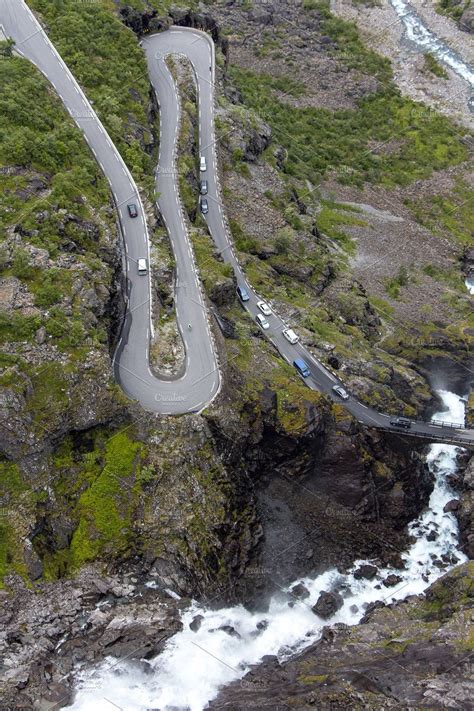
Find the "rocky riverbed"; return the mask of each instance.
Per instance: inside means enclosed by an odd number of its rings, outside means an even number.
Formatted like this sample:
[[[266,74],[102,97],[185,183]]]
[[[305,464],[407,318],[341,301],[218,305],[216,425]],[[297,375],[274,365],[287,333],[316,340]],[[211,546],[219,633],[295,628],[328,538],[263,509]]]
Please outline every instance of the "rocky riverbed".
[[[470,104],[472,93],[472,86],[449,67],[445,67],[446,78],[438,77],[427,68],[422,48],[412,41],[407,40],[405,30],[399,16],[391,3],[387,0],[381,3],[367,4],[353,3],[349,0],[332,0],[331,9],[336,15],[355,22],[368,45],[391,60],[393,68],[395,80],[402,93],[433,108],[455,119],[465,126],[473,128],[473,119]],[[410,3],[428,28],[454,50],[468,64],[472,65],[473,59],[472,36],[468,31],[464,31],[448,17],[438,14],[434,9],[435,2],[423,0],[416,0]]]

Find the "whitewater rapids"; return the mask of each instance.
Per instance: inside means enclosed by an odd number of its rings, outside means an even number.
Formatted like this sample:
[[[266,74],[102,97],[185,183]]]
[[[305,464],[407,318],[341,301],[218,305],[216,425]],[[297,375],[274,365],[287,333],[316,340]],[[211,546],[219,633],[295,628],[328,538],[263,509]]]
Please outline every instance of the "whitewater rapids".
[[[79,673],[76,680],[76,697],[69,711],[110,711],[114,706],[127,711],[173,710],[202,711],[208,702],[216,697],[221,687],[243,676],[251,665],[258,663],[264,655],[273,654],[284,659],[314,643],[328,621],[318,618],[311,610],[322,590],[337,589],[344,597],[344,605],[328,622],[353,625],[359,622],[368,603],[378,600],[391,601],[420,593],[453,565],[441,570],[433,564],[433,557],[447,556],[455,565],[468,559],[458,549],[458,532],[456,519],[452,514],[443,512],[444,505],[455,495],[447,483],[446,477],[455,471],[457,447],[435,443],[429,447],[427,462],[435,480],[428,507],[407,529],[416,540],[402,556],[406,567],[402,570],[391,568],[380,569],[373,580],[356,579],[352,573],[360,564],[372,561],[357,561],[347,575],[334,569],[317,576],[298,579],[288,586],[287,591],[301,581],[311,594],[308,598],[289,607],[288,596],[280,595],[273,597],[267,612],[250,612],[240,605],[216,610],[209,610],[196,603],[182,613],[183,629],[168,640],[164,652],[150,662],[147,672],[135,665],[109,658],[94,670],[88,669]],[[437,420],[464,421],[464,404],[461,398],[449,391],[437,391],[446,409],[434,415]],[[402,581],[390,590],[381,586],[381,581],[392,573],[402,576]],[[197,633],[191,630],[188,625],[198,613],[204,617]],[[240,636],[231,636],[218,627],[231,625]],[[433,530],[437,534],[435,540],[427,539]]]

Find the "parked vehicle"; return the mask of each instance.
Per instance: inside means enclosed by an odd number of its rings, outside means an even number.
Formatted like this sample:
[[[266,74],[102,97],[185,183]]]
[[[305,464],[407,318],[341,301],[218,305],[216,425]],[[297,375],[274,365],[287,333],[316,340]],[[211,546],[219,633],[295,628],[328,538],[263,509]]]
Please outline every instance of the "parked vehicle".
[[[350,396],[349,395],[349,394],[343,386],[339,385],[335,385],[332,389],[336,394],[344,400],[348,400]]]
[[[200,209],[202,214],[206,214],[209,212],[209,208],[207,199],[201,197],[200,200]]]
[[[206,195],[208,192],[208,182],[207,180],[204,180],[200,181],[200,194],[202,195]]]
[[[270,316],[272,313],[271,309],[267,303],[263,301],[257,301],[257,306],[262,312],[265,316]]]
[[[147,260],[144,258],[140,258],[137,263],[138,269],[138,273],[141,275],[145,275],[147,272]]]
[[[201,172],[205,172],[207,169],[206,158],[203,156],[201,156],[200,159],[200,170]]]
[[[390,423],[392,426],[406,429],[410,429],[412,424],[411,420],[405,417],[399,416],[400,417],[395,417],[390,419]]]
[[[257,314],[256,316],[256,320],[259,325],[260,325],[262,329],[266,330],[270,328],[270,325],[265,316],[261,314]]]
[[[296,368],[300,375],[301,375],[305,378],[310,376],[312,374],[311,373],[307,364],[302,358],[298,358],[293,361],[293,364],[295,368]]]
[[[290,343],[294,345],[295,344],[299,341],[299,336],[291,329],[289,328],[282,331],[283,335]]]
[[[132,203],[127,205],[127,209],[130,217],[132,218],[136,218],[138,215],[138,210],[136,204]]]
[[[241,301],[244,302],[249,301],[250,298],[248,293],[245,287],[239,285],[237,288],[237,293]]]

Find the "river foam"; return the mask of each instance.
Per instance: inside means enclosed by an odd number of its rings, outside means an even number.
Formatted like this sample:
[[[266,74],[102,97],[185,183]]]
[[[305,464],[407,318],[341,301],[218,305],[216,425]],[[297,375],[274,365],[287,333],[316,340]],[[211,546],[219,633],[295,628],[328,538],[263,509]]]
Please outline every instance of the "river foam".
[[[333,569],[315,577],[310,576],[293,582],[284,592],[273,597],[267,612],[250,612],[240,605],[216,610],[206,609],[196,603],[182,613],[183,629],[169,640],[163,653],[144,666],[108,659],[94,670],[85,670],[77,676],[77,694],[70,711],[108,711],[115,706],[128,711],[172,710],[201,711],[217,694],[220,687],[243,676],[251,665],[259,662],[264,655],[275,654],[284,659],[308,646],[318,639],[324,625],[329,624],[315,615],[311,609],[322,590],[337,590],[344,598],[344,605],[328,622],[358,624],[368,603],[378,600],[389,601],[420,593],[455,563],[465,562],[466,558],[458,549],[457,522],[452,514],[443,512],[444,505],[455,495],[446,481],[446,476],[455,471],[457,448],[449,445],[435,444],[430,446],[426,461],[436,480],[427,509],[408,527],[415,541],[402,556],[406,567],[402,570],[390,568],[380,569],[373,580],[357,579],[352,574],[359,565],[371,561],[358,561],[346,575]],[[433,416],[446,421],[464,421],[464,405],[461,397],[446,391],[438,391],[446,410]],[[304,601],[295,601],[289,592],[296,582],[302,582],[311,595]],[[390,574],[397,574],[403,579],[395,586],[387,589],[381,582]],[[188,627],[197,614],[203,617],[199,630],[195,633]],[[442,570],[434,564],[443,559],[451,561]]]

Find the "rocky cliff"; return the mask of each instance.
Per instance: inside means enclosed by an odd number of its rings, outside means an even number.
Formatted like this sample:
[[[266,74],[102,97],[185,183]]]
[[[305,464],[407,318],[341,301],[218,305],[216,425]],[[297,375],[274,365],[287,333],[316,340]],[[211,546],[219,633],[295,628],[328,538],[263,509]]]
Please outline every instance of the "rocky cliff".
[[[153,417],[127,401],[112,379],[111,358],[123,311],[119,238],[107,186],[77,132],[41,78],[19,58],[0,62],[0,72],[9,79],[1,115],[8,120],[2,156],[2,197],[6,202],[0,281],[2,354],[1,395],[0,566],[4,618],[2,692],[7,702],[30,704],[42,695],[57,703],[69,687],[59,680],[78,662],[94,662],[109,654],[127,654],[145,638],[147,656],[159,651],[162,641],[177,628],[177,612],[165,588],[186,596],[262,604],[277,583],[338,564],[343,568],[362,556],[399,565],[399,551],[406,546],[405,524],[422,509],[432,486],[422,456],[402,439],[365,431],[339,406],[304,387],[236,304],[232,282],[196,214],[194,165],[185,167],[195,211],[189,210],[196,253],[216,320],[215,326],[225,383],[219,400],[201,415],[170,419]],[[412,343],[455,357],[457,335],[446,345],[446,311],[440,311],[440,342],[401,330],[389,315],[411,307],[398,297],[382,303],[370,280],[347,272],[356,239],[383,231],[326,194],[315,193],[316,176],[293,180],[302,145],[287,145],[284,131],[262,107],[261,116],[244,90],[252,81],[237,73],[252,67],[275,76],[258,84],[276,98],[290,95],[292,109],[310,110],[326,96],[327,111],[343,106],[360,114],[357,102],[372,93],[377,82],[359,60],[372,61],[354,41],[341,59],[344,33],[335,41],[323,7],[283,39],[268,39],[261,27],[276,29],[279,13],[289,23],[294,9],[277,2],[274,8],[218,7],[218,20],[230,13],[237,32],[229,41],[208,9],[175,9],[163,18],[152,8],[123,10],[121,19],[138,34],[168,26],[171,21],[210,30],[218,45],[220,99],[217,123],[224,194],[235,242],[252,282],[273,298],[284,316],[298,325],[304,340],[362,395],[383,407],[420,413],[432,398],[426,379],[411,366]],[[145,199],[149,196],[156,148],[153,136],[155,118],[144,63],[135,38],[109,10],[66,1],[61,10],[37,0],[51,34],[73,67],[138,178]],[[155,301],[172,318],[172,261],[149,202],[147,206],[158,282]],[[305,98],[287,78],[278,51],[307,57],[308,31],[318,37]],[[101,70],[94,67],[78,36],[95,42]],[[30,155],[24,156],[18,130],[29,116]],[[193,112],[188,106],[188,153],[195,154]],[[460,509],[461,529],[469,542],[469,502]],[[112,43],[110,58],[98,52],[102,42]],[[310,119],[311,136],[327,114]],[[407,286],[401,278],[390,286],[392,295]],[[123,92],[123,76],[133,76],[133,86]],[[47,116],[49,150],[41,141]],[[258,52],[250,53],[248,39],[254,36]],[[382,290],[388,275],[373,279]],[[451,251],[438,268],[452,264]],[[234,72],[229,68],[229,51],[235,60]],[[355,195],[339,194],[349,205]],[[433,279],[420,270],[415,279]],[[368,250],[366,263],[378,258]],[[357,139],[366,153],[365,137]]]

